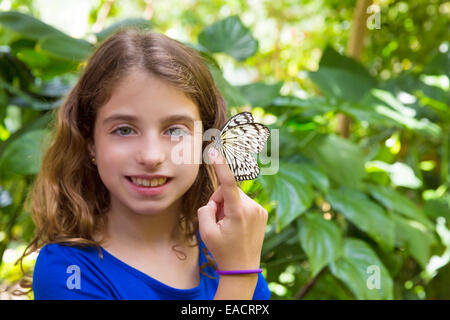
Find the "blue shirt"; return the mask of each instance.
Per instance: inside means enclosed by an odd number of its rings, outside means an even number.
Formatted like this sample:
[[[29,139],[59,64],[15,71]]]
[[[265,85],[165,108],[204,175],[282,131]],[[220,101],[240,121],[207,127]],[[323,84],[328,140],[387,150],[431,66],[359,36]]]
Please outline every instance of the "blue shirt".
[[[217,279],[211,279],[200,272],[200,284],[196,287],[188,289],[180,289],[169,286],[123,262],[101,247],[104,259],[100,258],[98,250],[94,247],[83,247],[58,244],[47,244],[40,251],[36,261],[33,276],[33,291],[35,300],[68,300],[103,299],[148,300],[188,300],[192,299],[209,300],[214,298],[218,285],[219,277],[210,265],[202,270]],[[266,281],[261,273],[258,276],[257,285],[253,296],[253,300],[266,300],[270,298],[270,292]],[[203,252],[204,244],[200,238],[199,267],[207,260]]]

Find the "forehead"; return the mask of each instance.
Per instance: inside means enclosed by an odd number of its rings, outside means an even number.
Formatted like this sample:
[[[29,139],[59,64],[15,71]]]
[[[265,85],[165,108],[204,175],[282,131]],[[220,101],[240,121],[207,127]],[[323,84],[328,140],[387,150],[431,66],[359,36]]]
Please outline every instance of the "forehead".
[[[120,82],[113,90],[109,101],[98,110],[97,120],[101,121],[113,114],[118,112],[123,113],[132,114],[142,121],[154,121],[176,115],[183,115],[188,116],[196,120],[200,120],[200,113],[198,107],[185,93],[168,82],[161,79],[147,72],[141,71],[133,71],[124,77]]]

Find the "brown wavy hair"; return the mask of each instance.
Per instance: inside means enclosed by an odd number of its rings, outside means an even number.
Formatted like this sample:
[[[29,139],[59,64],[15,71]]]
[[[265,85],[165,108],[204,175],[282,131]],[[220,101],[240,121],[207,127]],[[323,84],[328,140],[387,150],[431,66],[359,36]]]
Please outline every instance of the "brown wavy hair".
[[[125,29],[116,33],[101,43],[89,58],[79,79],[66,98],[62,106],[54,111],[55,120],[52,124],[51,143],[43,156],[42,165],[25,204],[32,216],[35,226],[35,235],[19,259],[21,268],[24,257],[50,243],[58,243],[70,245],[96,246],[101,256],[100,242],[94,240],[93,235],[105,226],[110,202],[110,196],[98,173],[96,166],[91,161],[88,150],[88,142],[93,140],[94,125],[98,109],[109,100],[115,87],[128,72],[135,68],[145,70],[181,90],[198,106],[204,129],[223,127],[227,117],[226,103],[215,84],[208,67],[208,60],[193,49],[160,33],[135,29]],[[201,162],[196,180],[188,191],[183,195],[182,206],[185,210],[180,218],[179,224],[184,226],[184,239],[192,239],[198,231],[197,209],[208,202],[209,198],[218,186],[218,180],[211,165]],[[32,279],[27,275],[21,282],[22,288],[32,288]],[[211,256],[207,255],[209,263],[214,266]],[[209,142],[203,141],[203,150]]]

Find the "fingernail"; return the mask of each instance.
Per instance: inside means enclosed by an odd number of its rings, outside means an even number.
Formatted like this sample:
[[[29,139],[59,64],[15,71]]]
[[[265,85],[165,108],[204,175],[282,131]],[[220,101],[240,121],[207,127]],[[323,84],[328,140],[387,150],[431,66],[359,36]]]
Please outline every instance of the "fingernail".
[[[217,152],[214,148],[210,148],[209,152],[209,156],[211,160],[215,160],[217,157]]]

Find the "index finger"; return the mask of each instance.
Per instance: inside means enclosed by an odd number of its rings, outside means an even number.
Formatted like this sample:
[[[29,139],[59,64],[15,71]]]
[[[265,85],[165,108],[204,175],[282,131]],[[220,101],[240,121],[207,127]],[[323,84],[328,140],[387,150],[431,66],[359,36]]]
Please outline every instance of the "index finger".
[[[217,149],[211,147],[208,153],[209,158],[211,160],[217,176],[222,187],[223,191],[224,201],[229,202],[235,203],[239,201],[240,197],[238,187],[234,175],[225,159],[222,155]],[[214,154],[210,154],[213,152]]]

